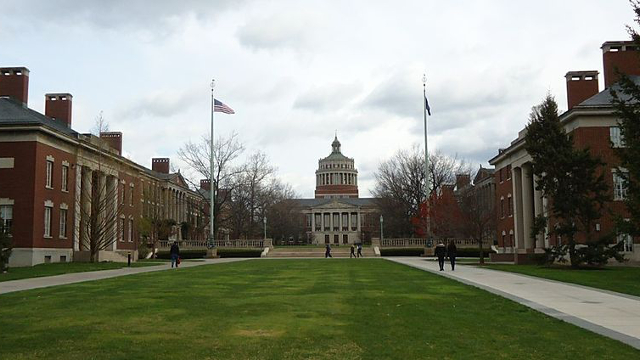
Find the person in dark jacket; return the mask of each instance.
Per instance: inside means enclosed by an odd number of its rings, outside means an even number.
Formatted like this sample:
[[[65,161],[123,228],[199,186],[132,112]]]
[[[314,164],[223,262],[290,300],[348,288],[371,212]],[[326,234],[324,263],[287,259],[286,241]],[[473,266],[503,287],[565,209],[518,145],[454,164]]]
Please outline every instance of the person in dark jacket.
[[[175,267],[177,268],[179,264],[179,247],[177,241],[173,243],[170,249],[171,261],[171,267],[173,268],[175,263]]]
[[[449,258],[451,266],[451,270],[454,271],[455,267],[455,262],[457,254],[457,248],[453,240],[451,240],[447,248],[447,255]]]
[[[353,243],[350,248],[350,258],[354,258],[356,257],[355,250],[355,246]]]
[[[440,242],[436,245],[435,250],[435,255],[438,259],[438,260],[440,271],[444,271],[444,265],[446,253],[446,249],[445,245],[441,242]]]
[[[363,244],[359,243],[357,249],[357,255],[358,259],[359,257],[363,257],[362,250],[362,245]]]
[[[331,252],[331,248],[330,244],[326,244],[325,258],[332,258]]]

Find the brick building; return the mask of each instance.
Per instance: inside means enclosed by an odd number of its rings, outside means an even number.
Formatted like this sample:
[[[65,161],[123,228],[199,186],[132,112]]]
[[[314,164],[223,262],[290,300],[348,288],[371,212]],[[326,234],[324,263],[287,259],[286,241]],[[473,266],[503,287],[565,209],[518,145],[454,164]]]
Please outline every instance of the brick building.
[[[197,231],[186,232],[181,229],[201,229],[206,220],[201,219],[201,197],[189,188],[180,173],[170,173],[169,158],[152,159],[152,170],[122,156],[122,132],[104,132],[98,136],[80,133],[72,129],[72,95],[65,93],[45,95],[45,115],[28,108],[29,70],[23,67],[13,68],[0,68],[0,230],[8,233],[14,242],[9,266],[27,266],[47,262],[62,262],[88,259],[91,228],[96,232],[99,226],[114,241],[99,254],[99,260],[126,261],[126,253],[132,253],[135,260],[140,239],[139,224],[144,217],[156,219],[173,219],[176,224],[172,237],[178,238],[184,235],[201,236]],[[91,225],[92,220],[101,225]]]
[[[581,148],[588,147],[593,154],[601,158],[605,163],[605,178],[611,190],[610,199],[601,219],[595,226],[595,231],[604,234],[614,231],[613,214],[625,216],[626,212],[623,200],[626,196],[622,181],[616,172],[619,162],[615,153],[615,147],[625,146],[620,136],[619,125],[611,103],[610,87],[617,87],[617,69],[631,76],[636,82],[640,84],[640,57],[634,44],[630,42],[605,42],[601,47],[603,54],[604,90],[599,92],[598,71],[570,71],[566,75],[568,110],[559,117],[566,131],[572,135],[576,146]],[[535,216],[547,213],[547,201],[535,187],[535,180],[531,168],[532,159],[524,149],[526,129],[523,129],[507,148],[499,150],[498,154],[489,161],[496,169],[495,175],[496,191],[498,251],[507,254],[514,254],[515,261],[524,261],[528,253],[543,252],[544,248],[558,244],[562,239],[540,235],[535,240],[531,238],[530,233]],[[624,248],[627,258],[640,260],[640,241],[625,234],[619,234],[618,241],[625,243]],[[583,241],[584,237],[578,236],[578,241]]]

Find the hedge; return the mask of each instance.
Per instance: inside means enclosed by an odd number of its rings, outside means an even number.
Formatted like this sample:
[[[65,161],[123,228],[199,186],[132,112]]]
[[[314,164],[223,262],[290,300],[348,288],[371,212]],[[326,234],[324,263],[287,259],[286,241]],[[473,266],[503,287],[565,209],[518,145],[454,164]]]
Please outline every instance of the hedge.
[[[207,250],[180,250],[180,258],[183,259],[194,259],[205,258],[207,254]],[[157,258],[162,259],[171,259],[171,257],[169,251],[158,251],[156,254]]]
[[[218,256],[222,258],[243,258],[260,257],[263,250],[261,249],[255,249],[233,248],[218,248]]]
[[[380,248],[380,255],[383,256],[421,256],[424,252],[424,248]]]

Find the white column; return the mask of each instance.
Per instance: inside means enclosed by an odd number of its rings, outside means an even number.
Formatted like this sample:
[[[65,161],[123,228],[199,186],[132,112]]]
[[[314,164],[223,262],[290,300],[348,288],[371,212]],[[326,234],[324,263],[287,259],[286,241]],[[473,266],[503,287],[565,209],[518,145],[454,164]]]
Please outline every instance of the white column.
[[[311,212],[311,232],[315,232],[315,213]]]
[[[112,213],[108,215],[110,219],[116,219],[111,225],[113,234],[118,234],[118,222],[117,218],[118,208],[118,178],[114,176],[110,176],[106,178],[108,180],[107,187],[107,195],[111,197],[109,204],[110,209],[107,210]],[[111,250],[115,251],[117,247],[117,240],[112,243]]]
[[[513,167],[512,170],[513,198],[512,196],[514,206],[513,211],[514,221],[514,225],[515,249],[524,249],[524,229],[522,221],[523,220],[522,193],[522,169],[519,167]]]
[[[91,170],[85,167],[82,172],[81,197],[81,220],[80,239],[79,250],[89,250],[90,234],[90,219],[92,208],[92,202],[93,174]]]
[[[360,235],[361,229],[361,213],[358,211],[356,215],[357,217],[357,230]]]
[[[530,164],[525,164],[522,168],[522,206],[524,239],[525,249],[534,249],[535,244],[531,236],[531,228],[533,224],[534,207],[533,200],[533,181]]]
[[[73,251],[80,251],[81,218],[82,210],[81,212],[82,200],[82,166],[76,163],[75,189],[74,217],[74,224],[73,247]]]

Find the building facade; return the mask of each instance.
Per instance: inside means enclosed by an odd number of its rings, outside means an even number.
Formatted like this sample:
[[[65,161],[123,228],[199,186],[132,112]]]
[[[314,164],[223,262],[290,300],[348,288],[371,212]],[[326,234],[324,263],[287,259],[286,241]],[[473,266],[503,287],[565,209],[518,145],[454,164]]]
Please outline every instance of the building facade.
[[[177,226],[171,237],[182,237],[182,228],[197,228],[197,223],[207,223],[199,219],[200,196],[189,188],[179,173],[171,174],[169,170],[169,159],[153,159],[151,170],[122,156],[122,132],[104,132],[97,136],[79,133],[72,129],[72,96],[66,93],[45,95],[45,115],[28,108],[29,69],[23,68],[0,68],[0,230],[9,234],[14,244],[9,266],[27,266],[49,262],[64,262],[87,259],[91,242],[99,238],[105,243],[101,248],[99,260],[126,261],[126,255],[132,252],[134,259],[141,241],[139,226],[142,218],[173,219]]]
[[[297,206],[305,218],[305,229],[308,241],[314,244],[321,244],[344,245],[370,242],[372,238],[379,236],[379,212],[373,198],[360,198],[358,194],[358,172],[356,168],[354,159],[344,156],[341,152],[341,144],[336,136],[331,144],[332,150],[330,155],[318,161],[318,168],[316,172],[316,186],[314,199],[296,199]]]
[[[614,231],[614,215],[625,217],[626,212],[624,201],[626,196],[622,180],[617,173],[619,161],[615,153],[615,147],[625,146],[620,136],[619,124],[611,100],[610,89],[616,86],[618,76],[615,69],[622,71],[631,76],[636,82],[640,83],[640,70],[639,55],[633,43],[627,42],[605,42],[602,46],[605,89],[599,92],[598,71],[571,71],[566,74],[568,110],[559,117],[566,131],[571,134],[576,147],[587,148],[606,163],[604,171],[606,180],[612,192],[601,219],[595,226],[594,231],[604,234]],[[548,201],[536,187],[536,179],[532,172],[532,158],[524,149],[526,129],[523,129],[507,148],[499,150],[498,154],[489,161],[495,168],[498,250],[503,253],[514,254],[515,261],[524,261],[527,253],[542,253],[544,248],[560,244],[562,239],[541,234],[534,239],[531,235],[531,228],[537,215],[548,215]],[[640,245],[637,239],[632,239],[628,234],[620,234],[617,241],[624,242],[624,248],[627,258],[640,260]],[[584,241],[584,236],[578,236],[577,241]]]

